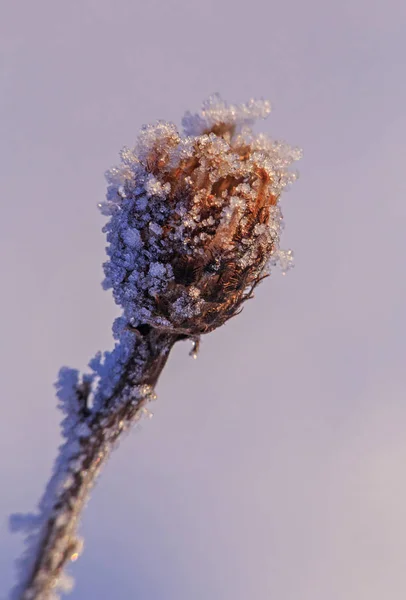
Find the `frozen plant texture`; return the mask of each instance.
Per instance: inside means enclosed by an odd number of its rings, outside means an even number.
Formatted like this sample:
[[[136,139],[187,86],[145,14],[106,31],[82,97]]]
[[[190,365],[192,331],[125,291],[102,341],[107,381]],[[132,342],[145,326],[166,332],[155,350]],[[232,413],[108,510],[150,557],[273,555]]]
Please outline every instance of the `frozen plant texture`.
[[[255,288],[270,272],[270,268],[278,263],[285,272],[292,264],[292,252],[280,250],[280,236],[283,222],[279,202],[282,191],[297,178],[289,166],[301,157],[301,151],[252,131],[253,122],[268,115],[271,107],[267,101],[251,101],[242,105],[228,105],[216,94],[205,102],[199,114],[186,113],[181,134],[173,124],[161,121],[142,128],[133,149],[124,148],[121,153],[121,164],[107,171],[108,190],[106,200],[98,206],[109,219],[104,227],[108,243],[104,287],[111,288],[123,314],[113,323],[114,350],[97,354],[89,363],[91,372],[81,376],[75,369],[61,368],[57,388],[59,405],[64,414],[62,425],[63,442],[52,475],[35,514],[11,516],[11,528],[27,533],[26,550],[19,564],[19,580],[11,596],[12,600],[54,600],[72,588],[72,580],[65,572],[66,564],[78,558],[83,544],[77,533],[79,519],[100,470],[123,433],[148,412],[146,406],[155,396],[154,389],[173,345],[180,340],[193,340],[195,357],[201,335],[210,332],[238,313]]]
[[[226,105],[217,94],[204,103],[201,113],[196,115],[186,114],[183,120],[184,135],[180,134],[172,123],[161,122],[143,128],[134,149],[124,148],[121,153],[121,165],[108,171],[107,178],[109,185],[107,199],[100,207],[111,218],[106,226],[109,261],[105,263],[105,288],[111,287],[116,301],[123,309],[126,320],[134,327],[145,324],[158,329],[195,336],[211,331],[235,314],[267,271],[270,263],[281,262],[284,270],[292,264],[292,252],[279,250],[282,216],[278,201],[282,190],[295,179],[296,174],[288,169],[292,162],[300,158],[301,152],[287,145],[253,133],[251,127],[256,119],[266,117],[271,110],[267,101],[253,101],[241,106]]]

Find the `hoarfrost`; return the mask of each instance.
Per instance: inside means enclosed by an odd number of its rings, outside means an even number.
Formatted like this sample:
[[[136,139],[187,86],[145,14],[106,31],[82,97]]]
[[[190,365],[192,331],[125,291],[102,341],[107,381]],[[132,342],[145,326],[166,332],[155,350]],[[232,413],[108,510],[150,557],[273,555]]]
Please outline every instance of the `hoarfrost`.
[[[254,134],[251,128],[256,119],[267,117],[270,111],[269,101],[253,100],[241,105],[226,104],[219,95],[213,95],[204,103],[200,114],[186,113],[183,121],[184,137],[172,123],[159,122],[143,127],[133,149],[124,148],[121,154],[121,165],[110,169],[106,174],[108,185],[107,198],[100,208],[110,217],[104,229],[109,245],[107,249],[108,259],[104,266],[105,275],[104,288],[112,287],[115,300],[122,308],[125,320],[136,327],[144,322],[157,326],[160,320],[170,321],[170,315],[196,315],[197,305],[190,304],[191,294],[166,302],[168,310],[164,315],[157,309],[157,303],[176,282],[175,274],[171,269],[174,259],[182,254],[191,258],[205,255],[205,247],[210,248],[222,242],[224,250],[231,251],[236,244],[229,231],[239,223],[250,228],[250,211],[255,211],[256,197],[261,194],[264,185],[261,179],[267,178],[269,191],[276,199],[298,176],[289,169],[291,163],[301,158],[301,150],[262,134]],[[270,206],[267,233],[259,221],[249,236],[241,237],[238,264],[246,269],[258,258],[257,244],[272,245],[274,252],[279,251],[279,237],[283,223],[279,208]],[[269,264],[291,265],[290,255],[274,254]],[[208,196],[211,204],[210,211],[203,210]]]
[[[230,105],[223,101],[219,94],[212,94],[203,104],[202,113],[193,115],[189,112],[186,113],[182,121],[183,128],[186,135],[194,136],[199,135],[210,129],[217,123],[222,123],[232,125],[237,125],[241,128],[244,126],[253,124],[258,118],[266,118],[269,114],[271,110],[270,102],[263,100],[251,100],[245,104],[239,105]]]

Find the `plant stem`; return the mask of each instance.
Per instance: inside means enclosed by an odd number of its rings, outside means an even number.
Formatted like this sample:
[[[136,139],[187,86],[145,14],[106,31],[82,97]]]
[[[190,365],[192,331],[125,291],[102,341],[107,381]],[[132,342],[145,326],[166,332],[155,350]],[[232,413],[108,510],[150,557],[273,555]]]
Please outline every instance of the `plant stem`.
[[[139,419],[146,404],[151,398],[151,392],[134,398],[134,394],[129,395],[128,391],[137,385],[153,391],[172,347],[179,337],[166,333],[159,333],[152,329],[138,340],[133,353],[126,365],[112,395],[94,413],[90,408],[85,411],[82,422],[87,426],[89,434],[83,437],[76,437],[77,447],[72,453],[72,438],[61,447],[56,469],[46,493],[53,489],[53,498],[46,497],[46,514],[42,514],[42,523],[36,545],[35,554],[26,580],[15,597],[24,600],[49,600],[54,597],[67,562],[77,558],[80,544],[76,536],[76,532],[80,517],[91,490],[101,469],[123,432]]]

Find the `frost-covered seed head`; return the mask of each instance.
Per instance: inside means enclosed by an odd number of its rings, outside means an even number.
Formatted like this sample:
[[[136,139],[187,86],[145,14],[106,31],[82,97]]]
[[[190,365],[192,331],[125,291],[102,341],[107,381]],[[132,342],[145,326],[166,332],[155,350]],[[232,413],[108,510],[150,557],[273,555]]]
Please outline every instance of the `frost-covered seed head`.
[[[252,132],[251,127],[256,119],[266,117],[270,111],[269,102],[252,101],[240,106],[227,105],[217,94],[204,103],[201,113],[196,115],[186,114],[183,120],[184,134],[180,134],[172,123],[160,122],[142,128],[134,149],[124,148],[121,153],[121,165],[107,172],[108,188],[106,201],[101,206],[103,213],[111,217],[103,230],[107,233],[109,259],[105,264],[105,288],[112,287],[116,302],[123,307],[126,321],[135,328],[143,324],[189,336],[194,336],[209,332],[237,313],[254,288],[267,273],[267,265],[280,262],[286,271],[292,261],[292,253],[279,250],[279,239],[282,223],[279,199],[284,188],[297,177],[289,169],[290,164],[301,157],[301,151]]]

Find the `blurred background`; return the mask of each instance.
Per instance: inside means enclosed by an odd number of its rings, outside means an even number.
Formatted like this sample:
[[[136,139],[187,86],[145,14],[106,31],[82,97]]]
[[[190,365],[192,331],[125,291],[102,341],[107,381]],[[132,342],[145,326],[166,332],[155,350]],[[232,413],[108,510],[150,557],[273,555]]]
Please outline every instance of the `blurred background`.
[[[1,295],[0,544],[0,597],[5,599],[15,577],[14,560],[24,549],[21,536],[8,533],[8,514],[33,510],[48,479],[60,439],[53,383],[61,364],[84,369],[96,351],[112,348],[111,325],[117,311],[110,294],[100,290],[105,241],[101,229],[105,220],[96,210],[105,193],[104,171],[117,162],[120,147],[133,144],[141,125],[161,118],[179,123],[185,110],[199,111],[202,100],[215,91],[231,102],[243,102],[254,96],[271,99],[274,111],[259,129],[304,148],[304,158],[298,165],[302,177],[281,200],[286,224],[281,246],[295,251],[296,268],[283,277],[278,271],[260,287],[241,315],[204,340],[197,362],[188,357],[189,344],[178,344],[160,381],[152,420],[145,421],[122,442],[99,481],[83,518],[84,554],[70,569],[77,582],[71,600],[102,598],[149,600],[367,600],[403,600],[406,593],[406,548],[405,257],[406,3],[359,0],[291,2],[216,0],[157,0],[1,1],[0,12]]]

